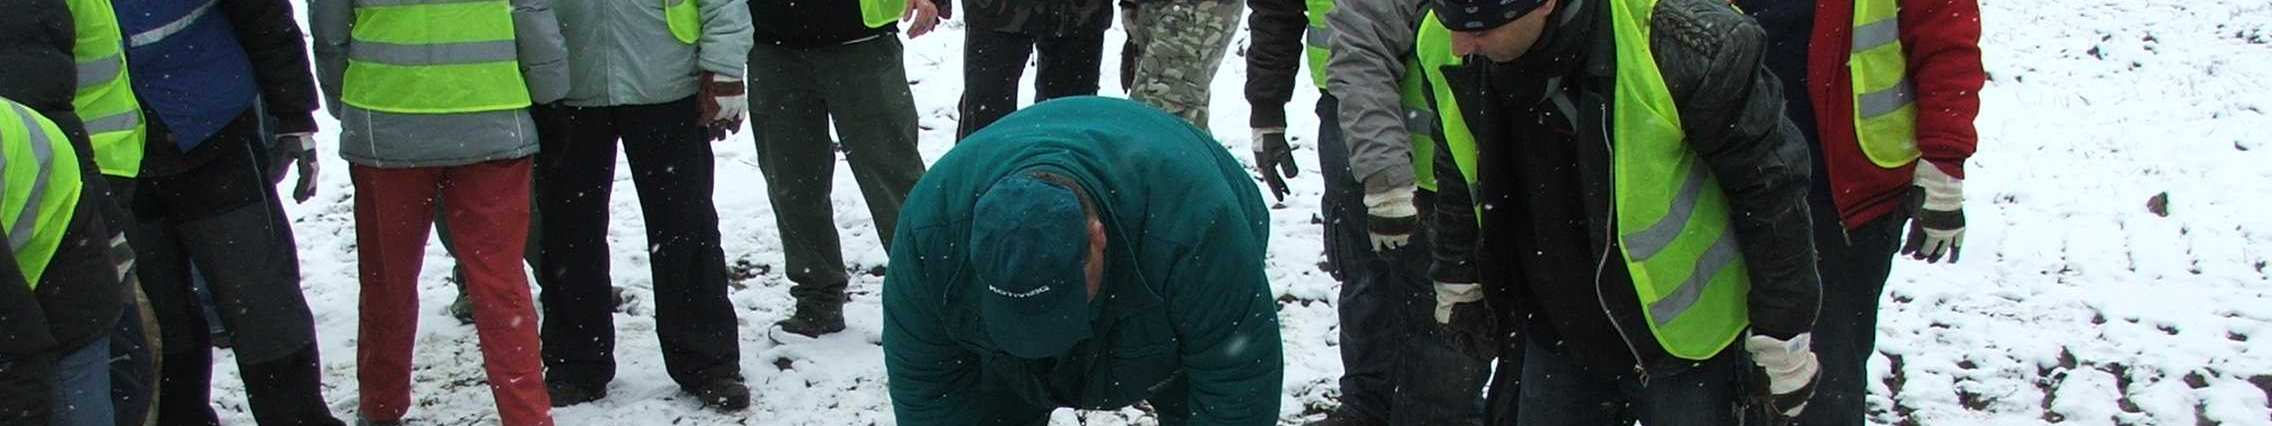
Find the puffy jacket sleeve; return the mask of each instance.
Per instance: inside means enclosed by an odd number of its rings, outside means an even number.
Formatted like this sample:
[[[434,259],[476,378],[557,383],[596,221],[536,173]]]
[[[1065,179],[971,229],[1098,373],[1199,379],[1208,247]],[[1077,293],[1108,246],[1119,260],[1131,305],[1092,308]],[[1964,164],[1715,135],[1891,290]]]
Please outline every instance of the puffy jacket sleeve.
[[[1333,31],[1327,77],[1328,91],[1340,100],[1339,116],[1349,152],[1328,155],[1349,155],[1351,171],[1369,194],[1413,187],[1415,178],[1410,155],[1410,134],[1406,128],[1401,81],[1405,76],[1420,18],[1418,1],[1367,0],[1340,2],[1328,19]]]
[[[1244,95],[1250,106],[1250,128],[1283,128],[1287,126],[1286,104],[1290,102],[1304,55],[1303,37],[1307,29],[1306,6],[1303,0],[1250,0],[1249,5],[1251,9],[1249,20],[1251,44],[1246,55],[1247,73]]]
[[[1481,282],[1479,273],[1473,261],[1479,226],[1475,215],[1474,198],[1466,179],[1462,176],[1446,138],[1438,134],[1434,161],[1434,172],[1438,187],[1427,225],[1432,261],[1427,274],[1432,281],[1442,283],[1472,284]]]
[[[1811,330],[1819,304],[1820,291],[1806,194],[1811,171],[1809,151],[1795,126],[1785,116],[1780,84],[1761,61],[1767,42],[1763,31],[1743,15],[1730,11],[1692,12],[1697,26],[1681,30],[1658,25],[1656,31],[1691,31],[1672,38],[1695,41],[1684,48],[1670,48],[1658,38],[1659,64],[1665,64],[1668,86],[1674,95],[1690,145],[1712,169],[1730,203],[1729,216],[1753,282],[1748,298],[1754,330],[1783,339]],[[1728,7],[1717,2],[1693,2],[1687,7]]]
[[[0,0],[0,35],[0,95],[32,109],[54,121],[68,133],[81,136],[73,139],[83,139],[84,132],[74,112],[73,102],[76,84],[76,65],[73,55],[75,36],[74,20],[65,2],[60,0]]]
[[[219,3],[253,66],[256,81],[260,84],[261,98],[269,115],[277,120],[278,133],[312,132],[318,129],[312,114],[318,109],[315,80],[309,71],[310,63],[306,41],[295,18],[291,3],[284,0],[227,0]]]
[[[1964,178],[1963,163],[1977,150],[1978,134],[1974,123],[1980,108],[1979,93],[1986,79],[1979,43],[1982,27],[1977,0],[1903,0],[1899,19],[1899,30],[1903,44],[1908,50],[1909,74],[1915,84],[1917,117],[1916,126],[1917,143],[1924,159],[1942,168],[1953,177]]]
[[[352,0],[308,0],[309,14],[308,26],[313,44],[311,48],[313,54],[317,80],[330,115],[338,119],[345,107],[341,102],[344,74],[347,64],[347,53],[353,22],[353,9]]]
[[[532,101],[537,104],[547,104],[565,98],[572,84],[570,77],[570,65],[567,61],[567,51],[559,22],[552,10],[552,0],[512,0],[514,25],[519,61]]]
[[[934,271],[932,254],[924,246],[936,240],[919,228],[902,228],[902,235],[895,236],[883,290],[883,343],[891,404],[896,418],[905,425],[939,424],[958,425],[980,423],[978,388],[981,365],[977,355],[955,345],[938,310],[935,289],[952,277],[938,276],[952,271]],[[955,262],[950,256],[935,259],[940,265]]]
[[[1211,227],[1210,238],[1198,243],[1168,277],[1172,292],[1168,296],[1168,310],[1180,343],[1179,353],[1189,374],[1189,401],[1192,425],[1275,425],[1281,401],[1283,364],[1277,307],[1265,275],[1262,239],[1245,223],[1218,219]],[[1215,218],[1245,217],[1236,213],[1224,212]]]
[[[699,66],[704,71],[737,78],[742,77],[753,42],[752,18],[745,0],[699,0],[703,33],[697,41],[699,53]]]

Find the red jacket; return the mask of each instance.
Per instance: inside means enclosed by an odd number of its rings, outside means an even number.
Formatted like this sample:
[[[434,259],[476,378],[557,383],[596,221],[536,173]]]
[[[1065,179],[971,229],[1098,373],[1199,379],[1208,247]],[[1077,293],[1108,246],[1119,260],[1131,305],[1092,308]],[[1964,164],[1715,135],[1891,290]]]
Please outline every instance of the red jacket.
[[[1976,150],[1978,135],[1974,125],[1980,104],[1978,94],[1986,80],[1978,42],[1982,33],[1977,0],[1902,0],[1899,18],[1900,41],[1907,50],[1908,73],[1916,91],[1916,138],[1924,160],[1936,164],[1953,177],[1964,178],[1963,164]],[[1812,101],[1832,193],[1843,223],[1851,229],[1900,209],[1914,177],[1914,166],[1886,169],[1873,164],[1860,149],[1854,129],[1851,77],[1847,65],[1852,41],[1853,1],[1825,0],[1815,2],[1814,26],[1808,58],[1808,93]]]

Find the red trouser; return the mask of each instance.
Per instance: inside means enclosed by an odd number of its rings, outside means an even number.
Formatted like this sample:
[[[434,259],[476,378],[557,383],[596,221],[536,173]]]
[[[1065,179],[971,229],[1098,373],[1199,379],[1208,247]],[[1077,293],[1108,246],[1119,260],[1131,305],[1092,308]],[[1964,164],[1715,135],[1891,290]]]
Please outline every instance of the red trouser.
[[[476,308],[476,324],[489,381],[503,424],[513,426],[550,426],[550,400],[544,385],[536,315],[521,261],[528,227],[531,163],[527,158],[450,167],[388,169],[352,166],[361,285],[358,367],[362,416],[375,421],[399,421],[410,407],[410,375],[418,308],[417,283],[437,195],[445,202],[459,264],[465,269],[466,288]]]

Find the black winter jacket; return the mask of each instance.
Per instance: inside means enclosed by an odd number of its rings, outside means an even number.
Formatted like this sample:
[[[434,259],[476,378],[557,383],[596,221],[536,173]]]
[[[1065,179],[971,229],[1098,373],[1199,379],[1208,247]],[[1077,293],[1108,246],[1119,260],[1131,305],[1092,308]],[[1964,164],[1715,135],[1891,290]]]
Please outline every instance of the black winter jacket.
[[[957,16],[967,21],[969,29],[1013,33],[1035,36],[1099,36],[1112,25],[1115,7],[1111,0],[963,0],[962,9]],[[934,0],[944,13],[954,8],[952,0]]]
[[[75,43],[74,20],[64,0],[0,0],[0,35],[0,95],[32,108],[53,121],[75,140],[75,145],[85,145],[83,125],[74,113],[73,102],[76,91],[76,62],[72,54]]]
[[[1251,128],[1283,128],[1287,126],[1286,104],[1290,102],[1296,82],[1307,78],[1299,73],[1306,54],[1304,37],[1308,29],[1307,6],[1304,0],[1249,0],[1250,46],[1246,54],[1247,75],[1243,94],[1251,106],[1250,123]]]
[[[1651,335],[1613,236],[1610,102],[1616,69],[1608,12],[1599,0],[1571,0],[1538,46],[1516,63],[1494,63],[1476,56],[1465,66],[1444,69],[1479,149],[1476,187],[1469,189],[1445,146],[1436,158],[1441,207],[1430,213],[1437,261],[1430,276],[1439,282],[1484,283],[1501,315],[1533,339],[1609,376],[1677,372],[1684,363],[1666,355]],[[1732,227],[1753,280],[1748,298],[1753,331],[1782,338],[1811,330],[1820,298],[1806,197],[1810,166],[1806,146],[1784,115],[1781,87],[1760,62],[1766,42],[1758,26],[1717,0],[1661,0],[1652,16],[1651,49],[1677,105],[1691,148],[1702,155],[1730,199]],[[1484,204],[1481,231],[1478,226],[1472,202]]]

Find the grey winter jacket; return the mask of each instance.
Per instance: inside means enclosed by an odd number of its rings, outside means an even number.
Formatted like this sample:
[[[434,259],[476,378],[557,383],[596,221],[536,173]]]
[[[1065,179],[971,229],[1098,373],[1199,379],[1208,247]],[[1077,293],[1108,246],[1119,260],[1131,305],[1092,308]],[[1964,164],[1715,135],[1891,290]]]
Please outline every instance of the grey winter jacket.
[[[1363,185],[1367,195],[1414,187],[1415,180],[1410,151],[1411,135],[1406,128],[1401,83],[1408,69],[1407,61],[1414,60],[1413,49],[1418,24],[1425,13],[1425,0],[1363,0],[1338,2],[1334,11],[1328,14],[1330,57],[1327,67],[1327,90],[1339,99],[1339,116],[1353,175]]]
[[[678,41],[671,33],[664,15],[665,0],[554,0],[568,49],[572,81],[565,104],[585,107],[656,104],[680,100],[696,94],[699,74],[704,71],[740,79],[752,44],[751,12],[744,0],[686,0],[699,4],[702,35],[691,45]]]
[[[310,0],[310,31],[314,40],[317,72],[331,114],[341,122],[340,156],[353,164],[383,168],[443,167],[528,157],[538,151],[535,126],[526,109],[457,114],[406,114],[371,111],[341,103],[354,15],[354,4],[368,0]],[[549,0],[511,0],[519,61],[533,104],[554,103],[566,96],[570,80],[565,45]]]

